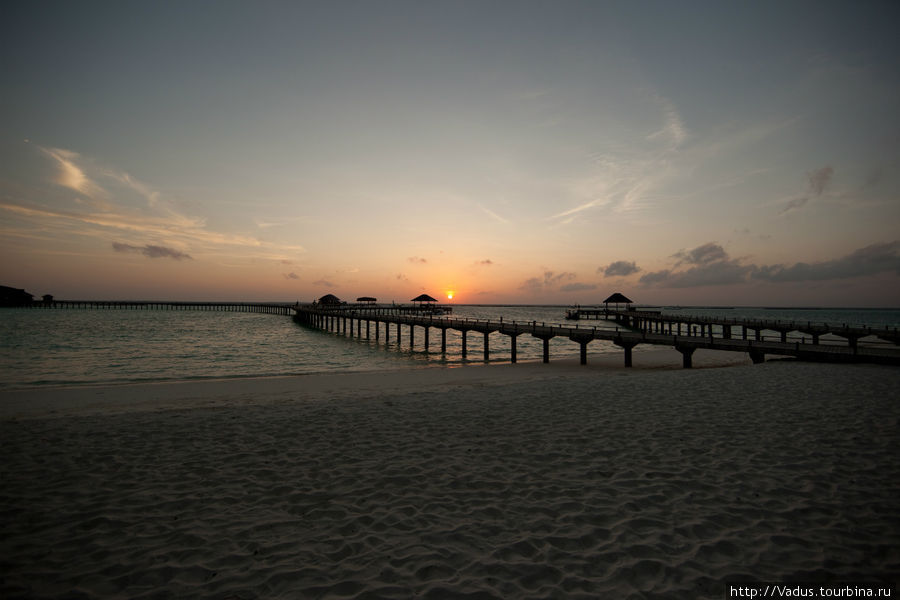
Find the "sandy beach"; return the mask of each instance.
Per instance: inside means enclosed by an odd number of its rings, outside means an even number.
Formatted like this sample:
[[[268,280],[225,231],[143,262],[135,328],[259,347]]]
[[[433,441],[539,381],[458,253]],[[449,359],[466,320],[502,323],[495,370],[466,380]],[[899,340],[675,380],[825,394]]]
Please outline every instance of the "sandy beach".
[[[714,368],[679,369],[680,357],[635,354],[635,370],[600,361],[586,367],[567,363],[472,366],[395,372],[313,375],[285,378],[10,391],[0,394],[0,511],[0,597],[11,598],[721,598],[726,580],[896,582],[900,567],[900,403],[900,368],[865,365],[830,365],[777,361],[753,366],[743,357],[695,354],[695,364]]]

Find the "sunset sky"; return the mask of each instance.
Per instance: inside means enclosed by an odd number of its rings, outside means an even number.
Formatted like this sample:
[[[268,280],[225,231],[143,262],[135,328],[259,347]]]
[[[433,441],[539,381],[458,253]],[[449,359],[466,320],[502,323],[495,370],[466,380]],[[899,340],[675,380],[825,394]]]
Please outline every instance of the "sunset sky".
[[[11,0],[0,5],[0,284],[67,299],[310,300],[330,292],[346,300],[367,295],[403,302],[422,292],[461,303],[597,303],[616,290],[646,304],[900,307],[900,3],[891,2],[621,2],[387,1],[285,2],[39,2]]]

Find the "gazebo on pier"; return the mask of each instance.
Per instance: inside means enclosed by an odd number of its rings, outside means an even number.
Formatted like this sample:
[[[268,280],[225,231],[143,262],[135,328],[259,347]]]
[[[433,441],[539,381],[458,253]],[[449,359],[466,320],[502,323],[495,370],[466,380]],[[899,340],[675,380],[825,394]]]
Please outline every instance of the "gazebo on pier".
[[[377,299],[373,297],[364,296],[356,299],[357,303],[364,305],[374,305],[377,301]]]
[[[615,310],[619,310],[619,304],[626,304],[625,309],[630,311],[633,301],[628,298],[622,294],[617,292],[607,298],[604,302],[607,311],[609,308],[609,304],[614,302],[615,306]]]
[[[437,301],[437,300],[429,295],[425,294],[422,294],[414,298],[410,302],[418,303],[418,308],[433,307]]]
[[[340,299],[333,294],[327,294],[318,299],[318,304],[323,305],[332,306],[336,306],[342,303]]]

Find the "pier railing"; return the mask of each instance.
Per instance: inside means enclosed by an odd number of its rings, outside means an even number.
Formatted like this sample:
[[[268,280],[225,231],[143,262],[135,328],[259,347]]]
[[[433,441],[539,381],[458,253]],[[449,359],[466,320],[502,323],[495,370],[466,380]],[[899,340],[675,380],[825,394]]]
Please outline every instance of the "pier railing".
[[[294,304],[284,303],[196,302],[131,301],[64,300],[54,300],[47,301],[37,301],[21,307],[35,309],[77,309],[100,310],[191,310],[274,314],[288,316],[294,315]]]
[[[484,336],[484,358],[489,359],[489,335],[499,333],[510,337],[511,362],[516,362],[516,338],[524,333],[543,340],[543,360],[549,362],[549,340],[563,336],[579,344],[582,364],[586,364],[587,345],[594,340],[610,341],[624,349],[626,367],[632,364],[631,350],[638,344],[668,345],[682,353],[684,367],[691,367],[693,352],[699,348],[730,351],[747,352],[755,363],[764,361],[767,354],[797,357],[806,360],[900,364],[900,348],[893,343],[858,344],[858,337],[850,337],[844,346],[833,342],[820,343],[818,335],[812,343],[805,339],[788,341],[783,332],[778,340],[765,339],[757,330],[752,339],[747,337],[745,328],[741,339],[734,337],[730,328],[715,329],[707,322],[699,332],[689,326],[686,331],[648,322],[635,323],[631,321],[612,327],[587,327],[548,323],[460,318],[429,315],[386,314],[361,307],[323,308],[313,305],[295,306],[297,321],[310,326],[346,334],[362,336],[362,323],[366,322],[366,338],[370,338],[370,323],[375,323],[375,340],[380,338],[379,324],[384,324],[386,341],[390,336],[391,325],[396,326],[396,335],[399,343],[401,326],[407,326],[412,348],[417,326],[424,329],[425,349],[429,348],[429,329],[435,328],[441,331],[441,351],[446,353],[446,330],[451,329],[461,333],[463,358],[467,352],[466,337],[469,332],[478,332]]]

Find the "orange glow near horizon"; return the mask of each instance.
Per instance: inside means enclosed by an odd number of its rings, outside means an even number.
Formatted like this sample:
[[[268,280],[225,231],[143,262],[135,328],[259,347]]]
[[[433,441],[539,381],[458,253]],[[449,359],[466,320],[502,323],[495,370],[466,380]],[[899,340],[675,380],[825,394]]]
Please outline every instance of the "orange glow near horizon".
[[[452,300],[454,296],[454,291],[450,290],[452,291],[448,291],[446,295],[448,300]]]

